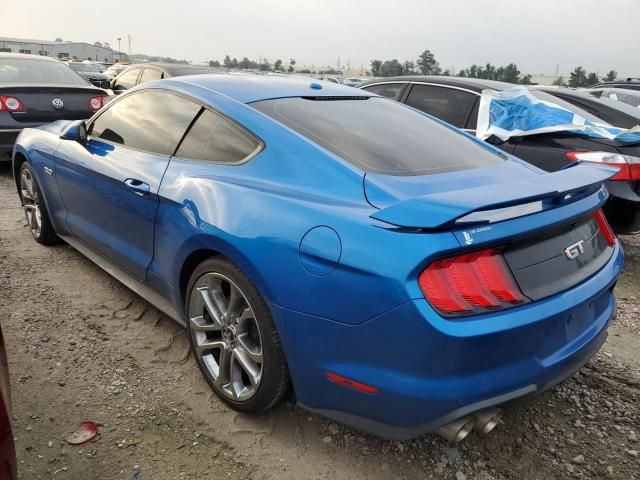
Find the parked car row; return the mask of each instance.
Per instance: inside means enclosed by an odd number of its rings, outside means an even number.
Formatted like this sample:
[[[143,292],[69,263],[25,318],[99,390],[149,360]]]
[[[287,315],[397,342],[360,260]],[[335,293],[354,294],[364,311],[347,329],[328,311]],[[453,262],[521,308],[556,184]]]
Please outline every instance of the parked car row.
[[[512,154],[548,172],[555,172],[578,160],[614,165],[621,171],[606,184],[611,196],[603,209],[617,233],[634,233],[640,231],[640,145],[599,138],[591,138],[576,134],[572,135],[563,132],[512,138],[505,142],[495,141],[494,144],[507,153]],[[393,99],[441,119],[470,133],[475,134],[482,91],[486,89],[501,91],[513,88],[512,84],[487,80],[455,77],[421,76],[403,76],[368,82],[360,86],[361,89]],[[531,90],[535,97],[557,104],[588,120],[624,128],[631,128],[640,124],[640,110],[620,102],[606,98],[599,99],[583,92],[554,88],[536,88]]]

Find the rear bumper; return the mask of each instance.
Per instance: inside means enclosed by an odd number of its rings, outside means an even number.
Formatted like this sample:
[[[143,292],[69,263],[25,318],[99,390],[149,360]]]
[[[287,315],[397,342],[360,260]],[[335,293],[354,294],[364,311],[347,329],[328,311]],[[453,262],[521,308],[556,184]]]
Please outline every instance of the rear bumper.
[[[425,300],[412,300],[362,325],[350,326],[276,307],[274,313],[289,362],[295,391],[299,402],[304,407],[371,433],[393,439],[411,438],[434,430],[446,423],[477,410],[541,392],[565,379],[587,362],[598,350],[606,338],[606,327],[617,311],[612,289],[623,265],[623,253],[617,244],[611,259],[600,271],[575,288],[531,304],[498,313],[457,321],[446,320],[436,314]],[[379,394],[364,394],[330,382],[326,377],[327,371],[376,387]]]

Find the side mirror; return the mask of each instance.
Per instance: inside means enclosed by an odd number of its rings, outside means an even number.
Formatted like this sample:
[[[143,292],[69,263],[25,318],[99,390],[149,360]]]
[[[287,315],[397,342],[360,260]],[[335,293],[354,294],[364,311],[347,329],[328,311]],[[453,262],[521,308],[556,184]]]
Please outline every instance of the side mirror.
[[[63,131],[60,138],[67,140],[72,140],[77,142],[85,146],[87,142],[87,128],[85,122],[81,120],[75,121],[69,124]]]

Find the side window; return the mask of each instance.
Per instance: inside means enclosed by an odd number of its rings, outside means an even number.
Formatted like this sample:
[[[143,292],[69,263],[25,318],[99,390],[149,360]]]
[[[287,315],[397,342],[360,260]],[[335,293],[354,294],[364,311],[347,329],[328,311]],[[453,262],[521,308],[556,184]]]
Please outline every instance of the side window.
[[[382,96],[396,100],[399,100],[404,86],[406,84],[398,83],[391,84],[381,84],[363,88],[365,90]]]
[[[131,88],[136,85],[136,81],[138,76],[141,70],[137,68],[128,71],[122,74],[116,81],[116,86],[118,86],[122,89],[127,89]]]
[[[173,154],[181,138],[201,107],[195,103],[173,94],[161,91],[144,91],[126,96],[109,107],[91,124],[88,130],[89,135],[128,147],[136,149],[168,156]]]
[[[478,96],[474,94],[451,88],[425,85],[413,85],[406,102],[408,105],[441,119],[459,128],[463,128]]]
[[[147,68],[143,71],[139,84],[142,84],[150,81],[159,80],[163,78],[163,74],[164,73],[159,70],[152,68]]]
[[[479,96],[476,100],[472,109],[465,128],[469,130],[474,130],[474,132],[477,128],[477,123],[479,111],[480,98]]]
[[[257,139],[236,124],[220,115],[208,110],[204,110],[184,139],[179,148],[176,157],[208,161],[219,163],[236,163],[241,161],[257,149],[260,144]]]

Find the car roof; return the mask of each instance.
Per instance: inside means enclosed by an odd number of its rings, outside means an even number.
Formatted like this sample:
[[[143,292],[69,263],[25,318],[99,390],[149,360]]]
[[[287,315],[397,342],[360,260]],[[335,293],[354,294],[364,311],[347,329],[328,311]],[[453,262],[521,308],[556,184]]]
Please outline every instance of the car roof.
[[[57,59],[39,55],[28,54],[14,53],[4,52],[0,52],[0,59],[21,59],[36,60],[54,62],[60,62]]]
[[[170,82],[182,86],[187,90],[191,86],[197,86],[226,96],[242,103],[250,103],[269,99],[295,97],[372,97],[377,95],[350,87],[306,77],[290,76],[274,76],[243,74],[239,75],[217,74],[204,74],[200,75],[173,77],[166,80],[161,80],[153,83],[157,85],[166,85]]]
[[[361,87],[377,83],[398,82],[421,82],[448,85],[480,92],[485,89],[491,89],[500,91],[515,87],[514,84],[498,81],[464,77],[446,76],[409,75],[409,76],[386,77],[365,82]]]

